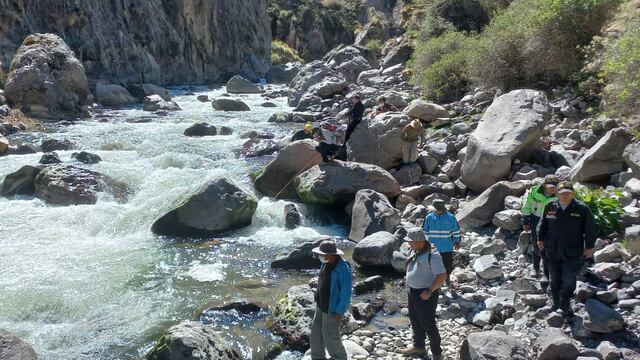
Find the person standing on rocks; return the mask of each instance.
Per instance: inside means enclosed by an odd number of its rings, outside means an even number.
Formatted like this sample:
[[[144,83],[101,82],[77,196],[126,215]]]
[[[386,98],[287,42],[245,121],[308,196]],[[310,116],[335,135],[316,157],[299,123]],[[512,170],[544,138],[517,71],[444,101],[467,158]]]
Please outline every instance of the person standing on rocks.
[[[342,259],[343,252],[337,248],[334,241],[326,240],[312,250],[319,258],[322,263],[318,281],[318,286],[315,298],[317,305],[311,331],[310,342],[312,360],[325,359],[325,349],[333,360],[347,360],[347,354],[341,340],[340,331],[340,325],[344,314],[348,309],[350,304],[352,291],[352,272],[350,264]]]
[[[417,160],[418,154],[418,142],[422,136],[423,130],[422,122],[418,119],[414,119],[402,130],[401,135],[403,142],[402,150],[403,156],[403,162],[405,166],[413,164]]]
[[[436,321],[436,311],[440,288],[446,280],[447,275],[443,259],[438,251],[432,251],[431,245],[427,240],[424,233],[419,228],[409,229],[406,240],[410,245],[413,252],[407,261],[407,265],[405,282],[408,289],[408,304],[409,314],[413,335],[413,346],[403,350],[402,354],[407,357],[414,356],[423,356],[427,354],[425,346],[426,339],[428,336],[431,352],[434,360],[442,360],[441,338]]]
[[[525,200],[522,209],[522,221],[524,231],[529,232],[531,243],[533,247],[532,252],[532,259],[533,269],[536,277],[538,277],[540,272],[540,263],[543,259],[543,273],[548,282],[549,274],[548,261],[545,256],[544,252],[540,251],[537,245],[537,233],[536,229],[543,212],[546,205],[556,200],[555,194],[559,180],[554,174],[546,176],[543,184],[538,186],[532,187],[525,195]]]
[[[446,210],[446,205],[444,201],[436,198],[433,202],[434,211],[429,213],[426,217],[423,224],[423,230],[429,236],[429,241],[435,245],[443,261],[446,271],[448,284],[449,278],[454,268],[454,250],[459,250],[461,242],[461,237],[458,223],[456,217],[451,213]]]
[[[350,138],[351,135],[357,126],[362,120],[364,114],[365,108],[361,100],[360,96],[356,95],[351,98],[352,105],[346,115],[350,117],[350,121],[347,127],[345,138],[344,142],[342,146],[345,147]]]
[[[319,144],[316,149],[321,155],[324,163],[331,162],[340,149],[339,142],[338,130],[338,126],[327,122],[323,122],[318,129],[315,129],[315,137]]]
[[[570,300],[574,293],[576,286],[576,279],[582,265],[583,257],[590,258],[593,254],[597,230],[590,207],[574,198],[574,190],[571,182],[561,182],[558,187],[557,193],[557,200],[550,203],[545,206],[538,228],[538,246],[540,250],[545,252],[549,263],[550,286],[552,294],[553,306],[554,311],[560,309],[567,318],[572,314]]]

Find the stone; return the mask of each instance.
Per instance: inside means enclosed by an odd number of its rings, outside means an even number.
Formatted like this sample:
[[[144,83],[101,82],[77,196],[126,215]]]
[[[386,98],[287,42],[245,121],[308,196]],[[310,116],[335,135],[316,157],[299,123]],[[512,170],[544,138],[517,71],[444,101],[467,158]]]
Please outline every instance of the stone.
[[[497,258],[493,255],[484,255],[479,257],[474,261],[473,266],[474,271],[482,278],[486,280],[490,280],[502,277],[502,269],[499,265]]]
[[[48,165],[57,164],[62,163],[62,162],[58,154],[54,152],[51,152],[43,154],[39,161],[39,164]]]
[[[248,80],[238,75],[236,75],[229,80],[226,85],[226,92],[232,94],[253,94],[260,93],[263,91],[259,87]]]
[[[3,136],[1,134],[0,137],[0,155],[3,155],[9,148],[9,140]]]
[[[597,352],[598,350],[602,356],[602,360],[617,360],[621,359],[621,353],[619,349],[615,345],[608,341],[601,341],[597,348]]]
[[[53,139],[49,138],[42,141],[40,148],[41,148],[42,152],[46,152],[61,151],[69,150],[73,148],[73,145],[70,140],[66,139]]]
[[[101,157],[96,154],[91,153],[84,151],[80,151],[82,152],[72,154],[72,158],[74,158],[78,161],[84,164],[96,164],[102,161]]]
[[[527,355],[527,351],[523,342],[519,339],[513,336],[509,336],[503,332],[492,330],[494,331],[473,332],[468,335],[461,345],[458,360],[526,360],[531,358]]]
[[[360,295],[380,290],[384,288],[384,279],[379,275],[369,277],[364,280],[360,281],[354,283],[353,288],[353,293],[356,295]]]
[[[199,322],[192,321],[188,321],[170,327],[146,356],[146,360],[175,360],[200,359],[235,360],[243,360],[244,358],[234,347],[223,339],[223,334],[217,330],[214,326],[205,325]]]
[[[196,192],[190,195],[178,206],[155,221],[152,227],[152,232],[159,235],[178,236],[207,237],[216,235],[251,224],[252,218],[257,208],[257,201],[255,197],[240,188],[230,180],[221,177],[212,179],[203,184]]]
[[[370,355],[370,353],[358,344],[351,340],[343,340],[342,342],[344,347],[347,354],[347,358],[356,360],[359,359],[367,359]],[[308,350],[303,357],[302,360],[312,360],[310,350]],[[326,355],[327,359],[330,355],[327,351]]]
[[[373,234],[366,237],[356,244],[353,253],[353,260],[358,264],[362,266],[376,267],[391,266],[393,256],[393,252],[397,250],[400,246],[400,242],[392,233],[382,231]]]
[[[462,122],[461,123],[457,123],[452,125],[450,130],[453,135],[457,135],[466,134],[472,132],[473,130],[469,124]]]
[[[364,189],[357,192],[355,198],[355,202],[352,211],[351,229],[348,238],[353,241],[357,242],[370,235],[383,230],[392,234],[400,223],[400,216],[395,208],[391,205],[386,197],[382,194],[370,189]]]
[[[640,225],[634,225],[625,229],[625,237],[627,240],[627,249],[631,255],[640,255]]]
[[[149,83],[142,84],[128,84],[126,88],[128,92],[140,102],[143,102],[145,97],[153,95],[158,95],[165,101],[171,101],[172,98],[168,90],[161,87],[157,85]],[[208,96],[207,99],[208,102]]]
[[[497,291],[496,295],[485,300],[484,302],[486,310],[493,312],[497,312],[502,310],[506,308],[513,308],[515,305],[516,292],[512,290],[505,289],[501,289]]]
[[[253,157],[258,157],[263,156],[270,155],[276,152],[280,149],[282,145],[273,140],[267,139],[255,138],[248,141],[243,144],[243,148],[239,151],[241,155],[248,158]]]
[[[595,264],[591,269],[594,275],[600,279],[605,282],[610,283],[614,282],[621,278],[624,274],[624,270],[619,263],[609,263],[605,262]]]
[[[197,96],[197,100],[201,102],[209,102],[210,100],[208,96],[209,95],[203,94]]]
[[[551,110],[545,94],[539,91],[522,89],[513,91],[497,98],[489,107],[482,117],[476,129],[471,135],[468,142],[465,158],[461,170],[463,182],[472,190],[479,193],[483,192],[497,182],[505,178],[510,172],[512,161],[518,158],[526,158],[536,147],[545,125],[551,114]]]
[[[321,263],[312,251],[314,248],[319,246],[324,239],[315,241],[309,241],[297,246],[294,250],[285,255],[278,256],[275,260],[271,262],[271,268],[276,269],[292,269],[296,270],[311,269],[320,269]]]
[[[0,193],[2,196],[9,197],[19,195],[25,195],[30,196],[34,194],[35,190],[35,179],[42,169],[41,167],[36,167],[28,165],[25,165],[15,172],[5,176]]]
[[[0,329],[0,359],[7,360],[37,360],[37,354],[31,345],[5,330]]]
[[[287,84],[297,75],[303,65],[299,62],[288,62],[290,63],[272,65],[265,75],[265,79],[266,79],[268,83],[277,84]]]
[[[340,45],[327,53],[322,59],[328,67],[343,74],[347,81],[354,84],[358,79],[359,74],[363,72],[371,69],[371,66],[365,57],[361,53],[359,49],[353,46],[348,46]]]
[[[538,355],[538,360],[575,360],[580,353],[579,348],[579,343],[566,335],[561,329],[555,328],[548,328],[541,331],[540,335],[536,340],[536,346],[539,350]]]
[[[367,302],[362,302],[352,305],[352,311],[353,315],[356,320],[368,322],[379,312],[383,309],[385,304],[385,300],[381,299],[374,299],[373,301]]]
[[[363,189],[370,189],[381,193],[389,199],[393,199],[400,194],[400,186],[394,178],[386,171],[378,166],[351,162],[336,161],[328,163],[323,163],[315,166],[297,176],[294,183],[298,195],[306,204],[329,205],[345,205],[355,198],[356,193]]]
[[[310,139],[295,141],[287,145],[277,154],[276,158],[267,165],[264,169],[255,179],[255,185],[257,190],[265,196],[283,198],[297,198],[297,194],[293,183],[296,176],[322,162],[320,155],[315,149],[318,143]]]
[[[314,296],[314,291],[307,285],[302,285],[290,287],[285,297],[276,303],[272,315],[267,322],[268,328],[275,334],[282,337],[282,342],[293,350],[304,351],[309,348],[309,338],[316,306]]]
[[[523,205],[523,202],[521,197],[511,196],[507,196],[505,199],[505,208],[508,209],[517,210],[521,210]]]
[[[400,184],[402,186],[412,186],[419,182],[422,176],[422,168],[416,163],[412,163],[414,164],[406,165],[397,170],[395,168],[389,171]]]
[[[221,126],[219,131],[219,135],[225,136],[230,135],[231,135],[235,132],[234,131],[232,128],[225,126]]]
[[[539,281],[528,278],[521,277],[512,281],[503,288],[506,290],[510,290],[520,295],[529,294],[542,294],[543,292],[542,288]]]
[[[96,102],[104,106],[109,107],[118,107],[125,106],[137,103],[139,101],[134,97],[123,87],[119,85],[113,84],[96,84],[95,96]]]
[[[239,100],[224,98],[220,98],[212,100],[212,106],[214,110],[225,111],[232,111],[236,112],[241,111],[251,111],[250,107],[245,103]]]
[[[542,308],[543,307],[547,305],[548,298],[546,295],[540,294],[526,294],[528,295],[524,295],[520,298],[523,303],[528,306],[534,309]]]
[[[408,105],[403,111],[408,116],[412,118],[417,118],[425,122],[432,122],[442,118],[449,118],[450,116],[447,110],[443,107],[439,105],[425,101],[425,100],[416,99],[416,100],[411,101]]]
[[[12,61],[4,88],[4,95],[10,103],[20,104],[22,111],[34,117],[57,120],[66,116],[75,117],[88,115],[88,108],[92,103],[92,97],[89,90],[84,68],[67,45],[59,36],[52,34],[33,34],[26,37],[16,52]]]
[[[553,312],[551,312],[545,319],[545,323],[546,321],[547,325],[553,328],[561,328],[563,324],[563,318],[562,314],[556,311]]]
[[[439,161],[434,157],[425,152],[420,154],[419,154],[417,162],[420,166],[425,174],[433,174],[437,168],[439,164]]]
[[[214,126],[206,122],[198,122],[188,127],[183,133],[183,135],[191,137],[212,136],[217,135],[217,128]]]
[[[35,191],[34,195],[39,198],[50,204],[59,205],[74,205],[95,204],[98,199],[98,192],[109,191],[114,192],[119,185],[112,182],[106,177],[96,172],[70,165],[66,166],[50,166],[43,169],[34,180]]]
[[[352,161],[371,164],[379,166],[385,169],[392,169],[402,164],[402,142],[401,133],[404,127],[411,121],[406,115],[399,113],[384,113],[377,116],[373,119],[365,119],[357,126],[350,139],[347,146],[349,159]],[[371,150],[376,148],[376,152]]]
[[[586,301],[586,306],[585,308],[588,315],[585,319],[584,325],[587,330],[598,333],[611,333],[623,330],[625,326],[625,320],[619,312],[596,299],[591,298]]]
[[[623,152],[623,157],[624,161],[628,167],[632,170],[634,176],[640,179],[640,143],[632,143],[628,144]]]
[[[508,196],[521,196],[525,193],[527,186],[522,182],[509,182],[504,181],[494,184],[473,200],[462,205],[456,215],[460,227],[468,230],[481,227],[491,223],[495,213],[501,211],[504,205],[504,199]]]
[[[285,205],[284,211],[285,215],[285,228],[290,230],[299,227],[301,223],[301,216],[295,204],[290,203]]]
[[[624,186],[624,190],[632,195],[632,196],[637,198],[640,197],[640,179],[633,178],[626,182]]]
[[[289,102],[289,106],[296,107],[302,97],[306,93],[321,97],[329,97],[341,93],[347,87],[348,83],[344,75],[337,71],[332,69],[322,61],[316,60],[304,65],[289,84],[290,91]]]
[[[521,218],[522,216],[520,211],[516,210],[504,210],[497,213],[494,216],[492,223],[497,227],[512,231],[516,231],[522,228],[522,223]]]
[[[623,171],[624,167],[623,151],[630,142],[630,137],[627,131],[622,128],[617,128],[610,131],[597,142],[572,168],[570,175],[571,181],[591,182],[595,181],[608,180],[611,175]]]
[[[152,112],[157,111],[176,111],[181,110],[179,105],[173,101],[166,101],[159,95],[150,95],[145,97],[143,101],[143,110]]]
[[[477,325],[475,326],[483,327],[488,325],[491,324],[491,319],[492,321],[493,314],[491,311],[483,310],[474,315],[472,320],[472,324]]]
[[[470,253],[474,254],[483,255],[497,255],[501,253],[507,249],[506,243],[501,239],[487,237],[475,242],[471,245],[470,249]]]
[[[594,252],[593,257],[596,262],[601,263],[611,262],[615,262],[631,258],[631,256],[621,243],[614,243],[608,245],[601,249]]]

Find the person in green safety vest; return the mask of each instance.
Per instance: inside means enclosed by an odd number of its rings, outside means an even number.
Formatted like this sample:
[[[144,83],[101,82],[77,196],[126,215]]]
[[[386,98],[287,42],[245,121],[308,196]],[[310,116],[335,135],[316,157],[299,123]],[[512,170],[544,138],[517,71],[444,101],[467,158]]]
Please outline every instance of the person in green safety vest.
[[[537,245],[537,227],[546,205],[551,202],[557,200],[555,194],[559,179],[554,175],[546,176],[542,185],[532,187],[525,195],[525,199],[522,210],[522,220],[524,232],[530,232],[530,239],[532,246],[532,257],[533,269],[536,277],[540,276],[540,263],[543,259],[543,273],[548,282],[549,274],[549,270],[547,262],[544,252],[540,251]]]

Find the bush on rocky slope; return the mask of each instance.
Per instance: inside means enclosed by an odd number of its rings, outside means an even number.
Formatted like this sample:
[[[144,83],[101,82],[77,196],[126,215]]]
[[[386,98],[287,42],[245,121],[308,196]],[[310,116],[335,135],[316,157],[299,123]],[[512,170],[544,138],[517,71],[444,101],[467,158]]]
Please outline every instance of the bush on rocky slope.
[[[284,42],[279,40],[274,40],[272,42],[271,59],[272,65],[283,64],[290,62],[296,62],[298,61],[303,62],[297,51]]]
[[[619,201],[615,196],[620,196],[620,194],[609,194],[605,192],[600,188],[592,190],[585,187],[578,187],[575,197],[582,201],[590,207],[599,230],[600,235],[606,236],[618,230],[620,221],[624,212]]]

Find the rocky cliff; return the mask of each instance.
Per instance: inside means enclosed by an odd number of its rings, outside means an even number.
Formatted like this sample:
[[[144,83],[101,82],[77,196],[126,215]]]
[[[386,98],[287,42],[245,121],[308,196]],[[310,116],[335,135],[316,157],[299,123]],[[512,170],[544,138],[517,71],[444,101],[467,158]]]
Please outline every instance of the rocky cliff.
[[[233,74],[239,74],[254,79],[263,75],[269,68],[270,45],[271,39],[270,22],[266,10],[265,0],[150,0],[144,1],[122,0],[0,0],[0,61],[7,70],[16,51],[26,36],[33,33],[55,33],[63,38],[83,64],[90,82],[151,82],[160,84],[213,82],[223,80]]]

